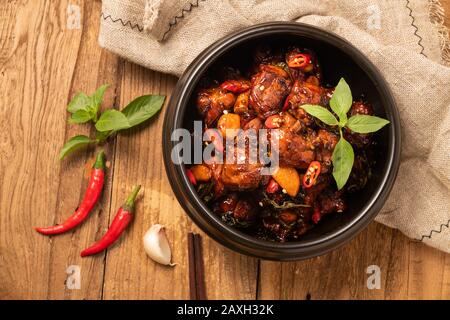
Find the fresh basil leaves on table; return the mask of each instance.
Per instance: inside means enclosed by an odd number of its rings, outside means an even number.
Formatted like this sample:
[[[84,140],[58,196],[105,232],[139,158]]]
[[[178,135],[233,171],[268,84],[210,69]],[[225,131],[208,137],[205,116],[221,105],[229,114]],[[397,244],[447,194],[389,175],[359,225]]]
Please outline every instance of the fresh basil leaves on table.
[[[161,108],[165,100],[165,96],[157,95],[146,95],[136,98],[120,111],[113,109],[107,109],[99,115],[100,106],[103,100],[103,97],[108,85],[102,85],[90,96],[81,92],[75,95],[67,107],[67,111],[72,113],[68,123],[77,124],[91,122],[95,124],[96,133],[94,139],[84,135],[78,135],[69,139],[60,151],[59,158],[62,159],[75,150],[85,147],[91,144],[99,144],[105,142],[107,138],[120,131],[139,125],[154,116]]]
[[[301,107],[310,115],[317,118],[328,126],[339,126],[340,138],[334,149],[332,157],[333,167],[333,176],[339,190],[343,188],[347,181],[351,173],[354,161],[354,153],[353,148],[349,142],[343,138],[342,128],[346,127],[352,131],[363,134],[376,132],[389,123],[389,121],[380,117],[365,115],[354,115],[348,119],[347,115],[353,103],[353,97],[349,86],[343,78],[342,78],[335,89],[330,102],[330,106],[334,114],[324,107],[317,105],[302,105]]]

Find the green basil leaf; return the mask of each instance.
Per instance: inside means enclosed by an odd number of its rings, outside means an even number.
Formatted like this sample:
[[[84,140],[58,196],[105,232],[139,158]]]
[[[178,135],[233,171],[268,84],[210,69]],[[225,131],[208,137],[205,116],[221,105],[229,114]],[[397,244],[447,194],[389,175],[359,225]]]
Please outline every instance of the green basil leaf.
[[[335,89],[330,102],[331,109],[336,113],[341,121],[340,122],[341,125],[346,122],[347,117],[347,113],[350,109],[353,103],[353,99],[351,91],[349,86],[342,77]]]
[[[351,130],[355,132],[365,134],[363,133],[368,133],[375,132],[379,130],[386,125],[390,123],[388,120],[379,117],[366,115],[355,115],[348,120],[347,127]]]
[[[97,120],[97,116],[100,106],[102,102],[104,93],[108,86],[109,85],[102,85],[96,90],[92,96],[88,96],[84,93],[81,92],[75,95],[75,96],[69,104],[67,108],[68,111],[74,114],[80,111],[84,111],[84,113],[79,113],[71,123],[80,123],[86,122],[92,119],[95,123]],[[85,120],[85,119],[89,114],[89,119]],[[83,121],[79,122],[78,119],[83,119]]]
[[[128,120],[124,114],[114,109],[109,109],[104,112],[101,115],[95,126],[98,131],[102,132],[114,130],[115,131],[130,128],[131,126]]]
[[[90,119],[91,121],[91,114],[88,112],[84,110],[79,110],[72,114],[72,115],[68,122],[72,124],[78,123],[84,123],[89,121]]]
[[[161,108],[165,100],[165,96],[153,95],[145,95],[135,99],[128,104],[121,112],[125,115],[129,122],[131,127],[139,124],[145,121],[150,118],[158,112]]]
[[[318,105],[311,105],[305,104],[307,105],[302,105],[301,108],[303,109],[309,114],[317,118],[326,124],[331,126],[338,125],[338,121],[335,117],[330,111],[323,107]]]
[[[79,92],[81,93],[76,94],[73,98],[69,103],[67,107],[68,112],[73,113],[75,113],[80,110],[87,111],[89,110],[89,108],[91,100],[89,96],[88,97],[85,93]]]
[[[341,134],[341,137],[339,141],[336,145],[332,155],[333,169],[333,176],[336,182],[337,186],[339,190],[343,188],[347,181],[351,173],[354,161],[354,152],[352,147],[350,143],[344,139]]]
[[[60,151],[59,158],[61,160],[69,154],[76,150],[86,146],[93,142],[89,137],[82,135],[77,135],[68,140]]]
[[[108,84],[104,84],[97,89],[92,96],[92,101],[94,105],[99,105],[102,103],[104,94],[106,90],[109,86]]]
[[[91,103],[90,107],[91,113],[93,116],[94,121],[96,121],[97,116],[101,103],[102,103],[104,94],[106,90],[109,86],[108,84],[103,84],[105,85],[100,86],[91,97]]]

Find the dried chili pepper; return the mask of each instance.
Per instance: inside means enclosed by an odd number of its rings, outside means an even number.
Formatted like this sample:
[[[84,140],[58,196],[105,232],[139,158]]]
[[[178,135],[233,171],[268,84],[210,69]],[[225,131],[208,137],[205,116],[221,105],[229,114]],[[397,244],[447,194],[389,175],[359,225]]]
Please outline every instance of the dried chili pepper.
[[[269,193],[276,193],[280,188],[279,184],[273,179],[271,179],[268,184],[266,188],[266,192]]]
[[[293,96],[292,92],[291,94],[289,94],[285,101],[283,106],[282,111],[286,111],[290,108],[291,104],[291,100]]]
[[[142,186],[138,185],[134,187],[132,192],[129,196],[126,201],[119,209],[110,226],[108,230],[101,239],[88,248],[81,252],[81,257],[83,257],[96,254],[103,251],[117,240],[133,219],[135,206],[134,205],[136,197],[141,187]]]
[[[193,170],[187,169],[186,170],[186,174],[192,185],[196,186],[197,185],[197,181],[192,171]]]
[[[66,232],[72,229],[84,221],[99,199],[104,184],[105,166],[105,156],[103,150],[97,154],[96,160],[92,168],[89,183],[81,203],[76,210],[73,215],[68,218],[64,223],[54,226],[42,228],[36,226],[35,230],[44,235],[53,235]]]
[[[321,210],[319,205],[317,203],[314,208],[313,214],[312,217],[312,222],[313,220],[314,224],[318,224],[318,223],[321,219],[322,215],[321,217]]]
[[[243,80],[229,80],[224,82],[219,86],[223,89],[234,93],[241,93],[246,91],[250,89],[251,85],[249,81]]]
[[[312,161],[307,169],[302,182],[304,188],[310,188],[314,186],[321,171],[321,166],[320,162],[316,161]]]
[[[295,55],[288,60],[288,66],[292,68],[299,68],[301,69],[307,67],[311,62],[311,56],[308,54],[304,54],[300,53]]]

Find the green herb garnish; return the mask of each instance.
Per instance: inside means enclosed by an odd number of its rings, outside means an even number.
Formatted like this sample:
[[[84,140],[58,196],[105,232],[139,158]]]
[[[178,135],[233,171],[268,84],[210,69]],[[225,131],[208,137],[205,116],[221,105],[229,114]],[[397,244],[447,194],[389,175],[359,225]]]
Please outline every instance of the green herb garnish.
[[[95,124],[96,133],[94,138],[92,139],[84,135],[78,135],[69,139],[63,147],[58,158],[62,159],[69,154],[74,151],[92,144],[99,144],[105,142],[107,138],[112,136],[118,132],[138,125],[155,115],[161,108],[164,103],[165,96],[155,95],[146,95],[136,98],[120,111],[113,109],[107,109],[98,116],[103,97],[108,85],[102,85],[90,96],[82,92],[75,95],[68,105],[67,110],[72,114],[68,123],[75,124],[91,122]]]
[[[342,128],[346,127],[354,132],[363,134],[376,132],[389,123],[389,121],[380,117],[364,115],[354,115],[348,119],[347,114],[353,103],[352,93],[346,81],[342,78],[337,85],[330,101],[330,106],[334,114],[324,107],[317,105],[305,105],[301,106],[307,113],[317,118],[329,126],[339,126],[340,138],[333,152],[332,158],[333,166],[333,176],[339,190],[343,188],[348,180],[354,163],[354,153],[353,148],[349,142],[343,138]],[[334,116],[337,115],[338,119]]]

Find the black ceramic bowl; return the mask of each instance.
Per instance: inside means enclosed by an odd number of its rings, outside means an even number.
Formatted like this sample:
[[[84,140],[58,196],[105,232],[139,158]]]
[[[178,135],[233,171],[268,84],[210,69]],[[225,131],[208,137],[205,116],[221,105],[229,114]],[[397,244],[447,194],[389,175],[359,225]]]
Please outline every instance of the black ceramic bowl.
[[[377,68],[358,50],[348,42],[336,35],[314,27],[297,23],[275,22],[253,26],[227,36],[208,47],[193,61],[179,80],[173,92],[165,115],[163,137],[163,152],[166,171],[173,190],[178,200],[187,213],[200,228],[215,240],[236,251],[265,259],[278,260],[296,260],[309,258],[323,254],[344,244],[360,232],[372,221],[384,204],[393,185],[399,166],[401,136],[399,115],[389,87]],[[364,94],[365,98],[373,104],[376,114],[389,120],[390,124],[377,133],[376,165],[373,169],[373,175],[364,189],[349,198],[349,209],[343,214],[327,217],[300,240],[295,242],[279,243],[260,240],[227,225],[207,207],[199,197],[185,174],[184,165],[175,165],[171,159],[171,152],[176,142],[171,142],[171,135],[174,129],[181,128],[191,129],[195,119],[199,119],[193,100],[193,94],[200,78],[218,66],[231,64],[238,67],[249,63],[252,51],[257,43],[262,43],[277,45],[297,44],[314,50],[317,54],[323,70],[325,83],[336,84],[340,78],[344,77],[351,87],[354,98]]]

